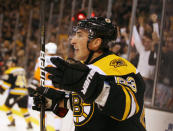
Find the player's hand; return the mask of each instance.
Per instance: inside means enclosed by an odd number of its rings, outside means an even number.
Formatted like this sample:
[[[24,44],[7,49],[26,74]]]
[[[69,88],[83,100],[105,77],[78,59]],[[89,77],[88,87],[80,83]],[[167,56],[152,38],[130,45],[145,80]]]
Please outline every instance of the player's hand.
[[[37,95],[32,96],[34,101],[35,106],[40,108],[42,104],[44,104],[46,108],[51,110],[55,105],[59,103],[59,101],[60,101],[65,98],[65,92],[59,91],[51,88],[45,87],[40,87],[36,89]],[[43,97],[43,101],[42,99]]]
[[[36,96],[33,97],[33,102],[34,106],[33,104],[32,109],[37,111],[41,111],[41,106],[44,105],[45,111],[52,111],[56,109],[57,107],[58,109],[58,102],[57,104],[55,100],[52,100],[48,98],[44,97],[40,95]]]
[[[67,97],[68,95],[64,92],[55,90],[51,88],[45,87],[39,87],[37,90],[37,91],[39,95],[35,96],[33,96],[34,106],[32,106],[32,109],[37,111],[41,111],[41,106],[44,105],[45,111],[51,111],[60,117],[64,117],[67,113],[68,111],[69,110],[63,107],[59,107],[59,103],[63,100],[65,99],[69,99]]]
[[[69,91],[73,91],[78,93],[85,101],[86,102],[92,102],[98,95],[101,91],[103,87],[104,80],[104,77],[95,71],[91,69],[89,69],[89,67],[85,65],[80,62],[77,62],[73,64],[71,64],[59,58],[50,58],[51,62],[57,67],[47,67],[44,69],[52,75],[47,76],[50,80],[51,79],[55,87]]]
[[[37,96],[37,91],[36,91],[38,87],[39,89],[39,81],[34,79],[32,79],[29,83],[28,87],[27,87],[29,95],[29,96],[34,97],[32,96]]]
[[[34,95],[29,95],[34,98],[36,97],[36,99],[40,96],[42,96],[46,98],[50,99],[54,101],[58,101],[63,99],[63,97],[64,99],[66,95],[65,92],[56,90],[48,87],[39,87],[35,88],[30,88],[31,91],[32,89],[34,93],[35,91]]]

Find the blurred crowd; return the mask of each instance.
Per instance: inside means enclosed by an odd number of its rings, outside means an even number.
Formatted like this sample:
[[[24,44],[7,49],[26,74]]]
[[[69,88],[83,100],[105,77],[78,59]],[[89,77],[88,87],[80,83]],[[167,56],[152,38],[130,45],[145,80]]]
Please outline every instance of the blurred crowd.
[[[145,0],[141,0],[138,4],[136,15],[135,26],[133,27],[132,40],[129,40],[130,30],[130,22],[132,6],[132,0],[113,0],[112,7],[112,19],[118,26],[118,37],[116,41],[109,43],[110,49],[114,53],[131,61],[141,73],[146,83],[146,91],[145,95],[146,103],[150,105],[153,94],[155,76],[158,78],[155,96],[155,105],[160,108],[165,109],[173,110],[173,60],[173,13],[169,5],[173,4],[172,0],[168,0],[164,27],[163,34],[163,40],[162,42],[159,35],[160,33],[161,14],[162,8],[161,0],[153,0],[146,2]],[[10,0],[1,0],[0,11],[0,76],[6,68],[6,61],[12,56],[16,56],[19,62],[18,64],[26,69],[28,79],[32,77],[36,59],[39,55],[40,47],[40,1],[30,0],[15,0],[12,5]],[[64,58],[69,57],[73,57],[73,50],[69,44],[69,40],[68,36],[71,22],[71,11],[72,1],[65,1],[63,10],[62,19],[60,19],[60,1],[54,0],[47,2],[46,15],[46,43],[48,41],[57,43],[58,47],[58,55]],[[106,16],[107,11],[107,7],[104,6],[108,4],[107,0],[101,2],[98,0],[93,0],[92,9],[96,16]],[[76,2],[76,12],[83,10],[87,12],[88,3],[80,0]],[[54,4],[51,21],[49,23],[50,17],[50,12],[51,2],[55,3]],[[161,46],[160,57],[158,53],[159,44]],[[131,45],[130,51],[128,56],[129,44]],[[158,57],[160,60],[158,68],[156,68],[158,63]],[[155,75],[156,71],[159,72],[157,76]],[[31,24],[29,24],[29,20],[31,17]]]

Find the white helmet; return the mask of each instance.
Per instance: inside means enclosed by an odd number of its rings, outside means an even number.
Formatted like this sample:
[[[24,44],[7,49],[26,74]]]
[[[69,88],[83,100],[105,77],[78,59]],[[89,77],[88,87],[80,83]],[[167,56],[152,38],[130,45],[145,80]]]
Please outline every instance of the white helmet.
[[[54,43],[50,42],[45,45],[45,49],[47,54],[56,54],[57,49],[57,45]]]

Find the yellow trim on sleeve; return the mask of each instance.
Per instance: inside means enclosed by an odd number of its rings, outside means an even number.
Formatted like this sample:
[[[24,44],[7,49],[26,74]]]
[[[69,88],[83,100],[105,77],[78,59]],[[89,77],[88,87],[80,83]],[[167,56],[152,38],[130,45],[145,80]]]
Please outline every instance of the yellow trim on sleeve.
[[[121,85],[126,97],[126,104],[124,114],[122,120],[125,120],[127,117],[129,113],[131,105],[131,99],[129,94],[125,87]]]
[[[11,86],[11,84],[7,82],[3,81],[3,83],[2,88],[5,89],[9,89]]]
[[[123,88],[122,89],[124,92],[126,98],[126,102],[124,114],[122,118],[123,119],[118,119],[113,116],[109,116],[112,118],[118,121],[122,121],[126,119],[127,118],[130,111],[131,103],[131,98],[126,88],[122,85],[119,85]]]
[[[136,112],[134,113],[138,113],[139,111],[139,106],[135,96],[133,92],[127,87],[126,88],[133,96],[136,106]]]
[[[14,71],[17,72],[17,71],[22,69],[23,71],[25,70],[21,67],[12,67],[8,69],[3,73],[8,74],[10,74],[14,72]]]
[[[28,90],[25,88],[15,88],[11,90],[10,89],[10,94],[17,95],[27,95],[28,94]]]
[[[144,128],[146,129],[146,125],[144,119],[145,121],[145,109],[144,106],[140,117],[140,121]]]
[[[119,119],[118,119],[113,116],[109,116],[112,118],[118,121],[123,121]]]

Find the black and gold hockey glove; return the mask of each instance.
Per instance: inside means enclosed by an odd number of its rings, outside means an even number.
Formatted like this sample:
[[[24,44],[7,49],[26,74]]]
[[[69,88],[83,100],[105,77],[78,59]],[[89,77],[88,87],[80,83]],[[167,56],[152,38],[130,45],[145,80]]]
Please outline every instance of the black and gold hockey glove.
[[[94,101],[102,90],[104,82],[104,77],[95,71],[91,69],[87,66],[83,64],[80,62],[78,62],[71,64],[59,58],[50,58],[51,62],[57,67],[47,67],[44,69],[52,75],[47,76],[50,80],[51,79],[55,87],[69,91],[73,91],[77,93],[82,97],[85,102],[89,102],[89,103]]]
[[[37,93],[36,95],[32,95],[33,99],[34,106],[31,108],[34,110],[40,111],[41,109],[41,105],[45,105],[45,110],[47,111],[51,111],[57,115],[61,117],[64,117],[66,114],[68,110],[69,109],[61,108],[59,106],[59,102],[63,100],[68,99],[66,94],[64,93],[66,92],[59,91],[51,88],[45,87],[39,87],[35,90]]]
[[[29,83],[27,87],[29,96],[34,97],[32,96],[36,96],[37,92],[36,89],[40,87],[39,81],[35,79],[31,79],[29,82]]]

